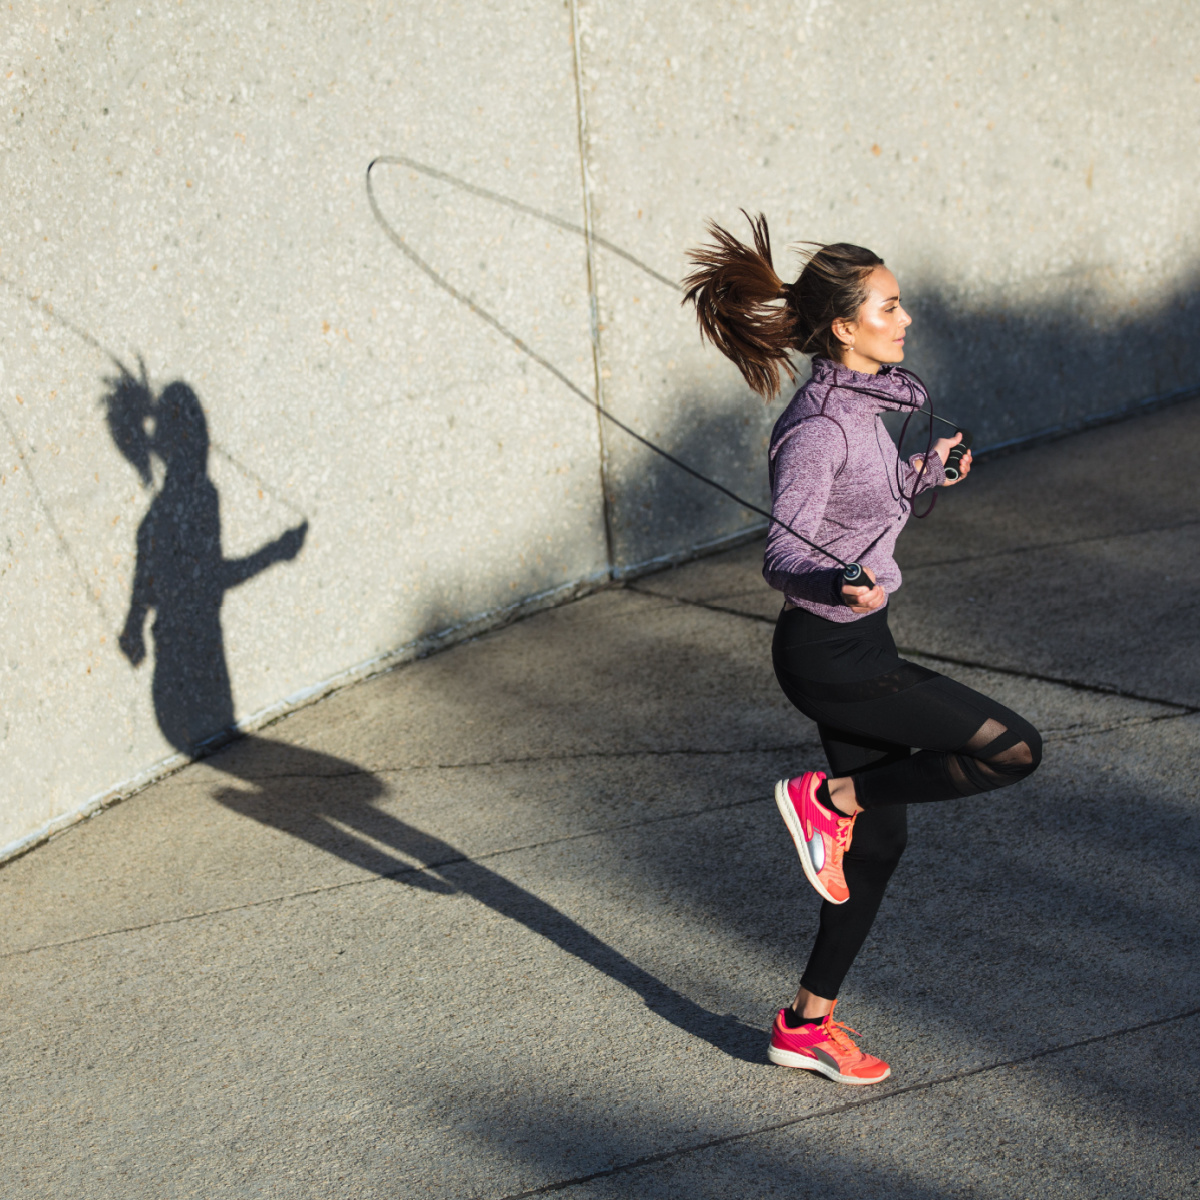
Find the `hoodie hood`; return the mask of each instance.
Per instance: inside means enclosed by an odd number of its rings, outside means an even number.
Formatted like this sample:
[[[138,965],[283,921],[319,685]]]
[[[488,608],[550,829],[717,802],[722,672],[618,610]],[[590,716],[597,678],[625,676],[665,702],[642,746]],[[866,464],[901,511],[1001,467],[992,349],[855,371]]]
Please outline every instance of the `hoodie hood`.
[[[923,407],[928,393],[915,375],[891,364],[885,364],[875,375],[854,371],[827,358],[817,357],[812,360],[812,377],[799,389],[789,409],[799,403],[802,416],[822,414],[832,416],[874,415],[886,411],[916,411]]]

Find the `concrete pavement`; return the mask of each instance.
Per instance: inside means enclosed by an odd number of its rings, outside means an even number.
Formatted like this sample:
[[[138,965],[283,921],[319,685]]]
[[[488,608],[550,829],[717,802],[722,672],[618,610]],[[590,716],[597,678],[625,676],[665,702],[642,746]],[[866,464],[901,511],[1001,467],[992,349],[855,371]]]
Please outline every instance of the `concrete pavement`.
[[[1200,976],[1196,932],[1200,804],[1193,770],[1200,734],[1196,448],[1200,443],[1200,405],[1193,403],[985,464],[900,542],[907,583],[895,601],[894,630],[913,655],[1028,714],[1046,733],[1046,761],[1036,777],[1001,795],[914,809],[910,849],[844,993],[844,1017],[895,1070],[884,1086],[854,1091],[767,1065],[763,1051],[772,1010],[792,996],[818,908],[769,799],[774,778],[820,760],[814,729],[782,700],[769,669],[769,641],[778,599],[760,582],[758,543],[594,595],[344,691],[186,769],[0,870],[5,1197],[517,1197],[562,1191],[582,1197],[1184,1197],[1200,1191]]]

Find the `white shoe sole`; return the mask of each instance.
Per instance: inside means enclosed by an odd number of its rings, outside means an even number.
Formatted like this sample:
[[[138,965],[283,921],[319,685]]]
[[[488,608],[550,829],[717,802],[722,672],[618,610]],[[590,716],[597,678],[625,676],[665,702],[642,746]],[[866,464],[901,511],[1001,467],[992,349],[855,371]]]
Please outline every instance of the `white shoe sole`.
[[[794,807],[788,794],[787,778],[777,782],[775,790],[775,800],[780,813],[790,833],[807,879],[822,898],[833,904],[841,904],[846,902],[834,899],[822,885],[810,857],[806,840]]]
[[[781,1049],[771,1045],[768,1050],[768,1058],[774,1064],[787,1067],[816,1071],[836,1082],[854,1086],[864,1086],[881,1082],[891,1075],[890,1067],[879,1077],[872,1079],[865,1079],[844,1075],[824,1063],[807,1055]]]

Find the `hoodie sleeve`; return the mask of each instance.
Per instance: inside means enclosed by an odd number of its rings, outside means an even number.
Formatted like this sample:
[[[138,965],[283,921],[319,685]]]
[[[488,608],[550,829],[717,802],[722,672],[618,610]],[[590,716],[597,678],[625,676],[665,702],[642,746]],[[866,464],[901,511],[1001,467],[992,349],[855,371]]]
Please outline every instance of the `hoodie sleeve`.
[[[788,435],[776,452],[773,464],[772,516],[805,537],[820,544],[819,533],[833,483],[848,458],[845,437],[835,421],[820,417],[806,420]],[[773,521],[768,533],[763,575],[769,585],[789,597],[826,605],[841,605],[841,567]]]
[[[940,486],[945,483],[945,469],[938,455],[930,451],[926,469],[921,473],[922,459],[927,456],[920,454],[912,455],[901,467],[901,479],[904,491],[911,494],[920,494],[932,488]],[[916,492],[912,493],[915,485]]]

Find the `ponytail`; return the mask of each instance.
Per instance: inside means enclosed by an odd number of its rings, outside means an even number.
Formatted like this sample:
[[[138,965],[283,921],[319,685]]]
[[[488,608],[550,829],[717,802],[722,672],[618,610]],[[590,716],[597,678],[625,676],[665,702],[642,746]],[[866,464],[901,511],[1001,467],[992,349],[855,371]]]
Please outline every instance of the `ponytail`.
[[[868,277],[884,261],[870,250],[849,244],[815,245],[797,281],[786,285],[774,271],[766,217],[760,213],[755,219],[742,210],[751,226],[753,246],[746,245],[716,223],[709,222],[708,231],[715,242],[687,252],[696,269],[684,279],[685,302],[694,304],[701,334],[735,364],[753,390],[768,399],[779,391],[782,371],[792,380],[796,377],[790,358],[792,351],[840,360],[844,349],[831,330],[834,320],[853,320],[868,296]]]
[[[684,281],[684,303],[693,302],[702,336],[734,362],[752,389],[767,398],[779,392],[781,368],[792,379],[796,378],[788,354],[798,347],[794,316],[786,302],[788,290],[773,268],[767,221],[761,213],[754,219],[742,210],[751,226],[754,247],[747,246],[713,221],[706,228],[716,244],[702,246],[687,253],[696,268]]]

